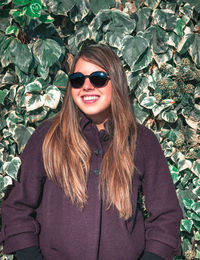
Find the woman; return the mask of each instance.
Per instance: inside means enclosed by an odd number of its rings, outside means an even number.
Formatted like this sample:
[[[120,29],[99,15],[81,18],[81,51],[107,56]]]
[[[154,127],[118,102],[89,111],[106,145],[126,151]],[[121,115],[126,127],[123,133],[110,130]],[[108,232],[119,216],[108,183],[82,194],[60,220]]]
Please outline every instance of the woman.
[[[106,260],[171,259],[179,250],[179,223],[182,215],[165,158],[156,137],[152,132],[136,122],[129,102],[126,76],[119,58],[105,45],[92,45],[81,50],[74,59],[69,77],[69,81],[61,110],[55,117],[42,123],[31,137],[21,157],[22,163],[20,177],[2,207],[4,252],[9,253],[16,252],[18,259],[44,259],[48,260],[57,259],[61,260],[68,259]],[[149,217],[144,220],[138,202],[138,194],[141,189],[144,194]]]

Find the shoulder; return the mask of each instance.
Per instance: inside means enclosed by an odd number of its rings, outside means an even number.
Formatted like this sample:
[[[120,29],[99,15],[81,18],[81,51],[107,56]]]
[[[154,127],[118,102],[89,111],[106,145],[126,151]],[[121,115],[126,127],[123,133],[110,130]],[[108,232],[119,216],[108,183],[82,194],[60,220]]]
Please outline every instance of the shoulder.
[[[161,146],[156,136],[153,131],[142,125],[138,123],[137,124],[137,140],[136,147],[137,151],[139,151],[143,153],[143,155],[148,154],[148,155],[162,152]]]

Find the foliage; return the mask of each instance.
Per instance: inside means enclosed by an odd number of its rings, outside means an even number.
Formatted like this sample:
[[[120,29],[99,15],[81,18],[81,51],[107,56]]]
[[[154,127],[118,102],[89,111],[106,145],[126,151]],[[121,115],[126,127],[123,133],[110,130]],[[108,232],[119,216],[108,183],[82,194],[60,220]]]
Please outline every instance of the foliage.
[[[0,184],[2,197],[8,185],[12,184],[12,180],[17,178],[17,172],[20,166],[20,161],[18,157],[35,128],[45,119],[51,116],[58,111],[63,98],[68,76],[67,76],[72,56],[84,45],[91,43],[105,43],[112,47],[121,59],[127,72],[130,90],[130,96],[138,121],[153,130],[157,136],[165,153],[184,215],[181,225],[182,255],[175,259],[200,259],[200,150],[199,145],[200,135],[200,51],[200,5],[199,0],[138,0],[134,1],[116,0],[108,0],[104,1],[90,0],[1,0],[0,5],[0,131]],[[11,256],[1,256],[1,259],[11,259]]]

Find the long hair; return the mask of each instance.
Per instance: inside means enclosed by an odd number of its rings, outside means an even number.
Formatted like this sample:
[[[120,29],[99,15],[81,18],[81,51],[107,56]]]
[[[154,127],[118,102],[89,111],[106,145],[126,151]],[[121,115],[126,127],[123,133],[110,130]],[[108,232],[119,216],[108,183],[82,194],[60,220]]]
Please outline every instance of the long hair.
[[[107,207],[115,206],[119,212],[121,218],[127,219],[132,216],[132,205],[131,201],[132,187],[132,179],[134,171],[134,154],[135,150],[137,133],[136,128],[136,121],[134,117],[131,105],[129,101],[127,80],[126,75],[121,62],[117,55],[108,47],[104,45],[92,45],[82,49],[74,58],[70,73],[74,72],[77,61],[81,58],[94,64],[99,66],[109,74],[112,86],[112,95],[110,117],[112,128],[112,135],[108,149],[103,158],[99,179],[99,189],[100,195]],[[89,173],[91,153],[90,149],[81,132],[80,125],[81,114],[79,109],[72,99],[70,84],[68,81],[65,95],[62,106],[60,111],[53,120],[51,127],[46,136],[43,145],[43,157],[45,169],[49,178],[60,187],[63,189],[66,195],[74,204],[78,204],[81,209],[85,206],[88,198],[87,193],[87,184]]]

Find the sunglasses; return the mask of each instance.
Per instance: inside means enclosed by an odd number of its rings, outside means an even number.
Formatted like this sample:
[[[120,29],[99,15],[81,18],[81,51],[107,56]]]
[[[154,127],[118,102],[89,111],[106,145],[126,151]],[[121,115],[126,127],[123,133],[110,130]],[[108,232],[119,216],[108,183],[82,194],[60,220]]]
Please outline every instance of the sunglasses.
[[[79,72],[73,73],[69,75],[69,79],[70,83],[73,88],[81,88],[84,84],[86,78],[90,78],[89,79],[91,83],[94,87],[99,88],[104,87],[109,79],[110,79],[108,74],[105,72],[101,71],[98,71],[94,72],[89,75],[85,75]]]

